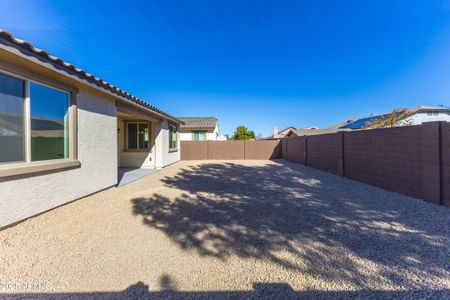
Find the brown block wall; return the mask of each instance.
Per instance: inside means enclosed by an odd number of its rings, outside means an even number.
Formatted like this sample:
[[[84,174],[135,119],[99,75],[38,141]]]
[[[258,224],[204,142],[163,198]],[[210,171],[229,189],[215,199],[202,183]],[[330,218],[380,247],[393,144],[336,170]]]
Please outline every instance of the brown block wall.
[[[345,176],[351,179],[359,181],[404,194],[420,198],[422,197],[422,179],[421,140],[422,134],[420,125],[419,126],[406,127],[348,132],[344,133],[344,162]]]
[[[181,141],[181,160],[245,160],[243,159],[254,160],[277,159],[282,157],[282,146],[280,140],[258,140],[256,141]]]
[[[281,144],[279,140],[259,140],[257,141],[245,141],[245,145],[244,158],[248,160],[259,160],[272,159],[276,159],[281,157]]]
[[[440,130],[441,130],[441,156],[440,154],[441,160],[441,190],[442,194],[441,197],[443,205],[450,207],[450,123],[446,123],[442,122]]]
[[[337,167],[338,153],[336,148],[337,146],[337,139],[336,134],[325,134],[321,135],[308,136],[307,141],[307,151],[306,157],[307,165],[312,167],[318,169],[330,172],[337,174]]]
[[[213,160],[241,160],[245,159],[244,150],[245,150],[244,145],[244,141],[207,141],[208,149],[208,159]]]
[[[282,144],[283,158],[319,169],[331,172],[355,180],[414,197],[436,204],[440,204],[450,207],[450,123],[444,122],[430,122],[423,125],[370,130],[366,130],[283,139]],[[306,162],[302,157],[306,150]]]
[[[307,163],[306,162],[306,143],[307,139],[304,135],[300,137],[293,137],[286,139],[282,139],[285,141],[285,150],[286,154],[285,159],[291,161],[303,164]],[[287,142],[288,144],[287,146],[286,144]]]
[[[287,140],[289,139],[284,138],[282,139],[281,140],[281,158],[288,160],[287,155]]]
[[[208,159],[208,147],[206,142],[198,141],[182,141],[180,142],[181,152],[181,160],[204,160]]]
[[[425,200],[436,204],[440,204],[441,191],[440,186],[441,186],[440,181],[441,177],[440,170],[440,132],[441,124],[438,122],[422,123],[421,132],[422,168],[422,198]]]
[[[271,159],[282,158],[322,170],[327,171],[388,190],[423,199],[431,203],[440,204],[450,207],[450,123],[444,122],[429,122],[422,125],[382,129],[341,132],[330,134],[286,138],[281,140],[245,141],[181,141],[181,160],[200,159],[234,160],[245,159]]]

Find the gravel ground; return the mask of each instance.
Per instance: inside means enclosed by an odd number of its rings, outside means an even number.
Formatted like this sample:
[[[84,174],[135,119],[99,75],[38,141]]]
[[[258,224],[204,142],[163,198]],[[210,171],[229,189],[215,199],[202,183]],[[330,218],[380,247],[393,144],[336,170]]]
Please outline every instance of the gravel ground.
[[[438,206],[285,161],[262,161],[194,162],[178,163],[131,184],[92,195],[0,231],[0,298],[124,298],[274,298],[427,298],[450,299],[450,209]]]

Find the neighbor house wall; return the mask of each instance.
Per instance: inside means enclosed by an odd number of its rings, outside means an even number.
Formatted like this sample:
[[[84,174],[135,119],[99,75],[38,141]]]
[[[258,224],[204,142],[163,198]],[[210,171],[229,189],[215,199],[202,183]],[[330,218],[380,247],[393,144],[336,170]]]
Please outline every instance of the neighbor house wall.
[[[2,178],[0,180],[0,227],[13,223],[90,194],[117,184],[117,123],[115,102],[81,89],[77,95],[78,133],[78,159],[82,166],[73,169],[53,172]]]
[[[443,121],[450,122],[450,113],[448,112],[443,112],[439,111],[437,115],[428,115],[427,112],[422,112],[418,113],[411,117],[407,119],[407,122],[411,125],[419,125],[423,123],[428,122]]]
[[[180,132],[180,140],[183,141],[192,141],[193,139],[193,133],[191,132]]]
[[[218,136],[218,126],[216,125],[215,129],[211,132],[207,132],[206,137],[207,140],[216,141]]]
[[[180,139],[180,141],[192,141],[194,140],[193,137],[195,131],[207,132],[206,133],[206,140],[216,141],[218,136],[218,126],[216,126],[214,130],[205,131],[200,130],[196,130],[185,132],[187,131],[181,132],[179,133]]]

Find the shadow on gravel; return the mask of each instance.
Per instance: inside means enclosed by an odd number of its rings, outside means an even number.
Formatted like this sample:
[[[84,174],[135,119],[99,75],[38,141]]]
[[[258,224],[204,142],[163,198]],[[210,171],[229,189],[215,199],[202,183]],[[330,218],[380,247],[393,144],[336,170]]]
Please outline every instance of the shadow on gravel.
[[[359,291],[343,291],[333,292],[311,291],[294,291],[288,284],[278,283],[265,283],[263,284],[255,283],[252,291],[177,291],[173,290],[149,291],[149,286],[139,282],[122,291],[114,292],[97,292],[75,293],[34,293],[12,294],[0,294],[1,299],[8,300],[16,299],[29,300],[34,299],[39,300],[44,299],[67,300],[114,299],[259,299],[345,299],[379,299],[383,298],[396,299],[406,298],[411,299],[427,298],[431,294],[443,299],[450,293],[450,290],[440,290],[386,291],[371,291],[367,290]]]
[[[407,289],[420,289],[424,287],[421,277],[443,279],[448,273],[445,268],[446,243],[450,234],[448,210],[412,199],[289,162],[277,160],[277,164],[251,167],[232,163],[204,163],[181,169],[175,176],[163,178],[164,185],[182,190],[182,196],[172,199],[156,193],[151,197],[132,199],[134,214],[142,216],[144,224],[162,231],[183,249],[198,251],[199,255],[212,256],[225,261],[230,255],[268,260],[285,268],[302,272],[307,276],[315,276],[328,281],[340,281],[362,289],[369,283],[382,282]],[[367,275],[372,262],[381,267],[377,275]],[[421,274],[416,282],[405,277],[406,271]]]

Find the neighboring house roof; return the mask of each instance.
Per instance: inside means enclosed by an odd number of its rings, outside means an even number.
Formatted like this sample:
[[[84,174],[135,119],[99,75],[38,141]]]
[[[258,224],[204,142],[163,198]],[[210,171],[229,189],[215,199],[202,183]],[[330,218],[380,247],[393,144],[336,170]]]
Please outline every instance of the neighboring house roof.
[[[364,128],[366,124],[376,120],[379,120],[388,116],[390,114],[388,113],[385,114],[373,115],[372,116],[364,117],[350,121],[345,125],[338,128],[341,129],[352,129],[350,130],[360,129]],[[423,112],[437,112],[435,111],[444,112],[450,112],[450,108],[449,108],[442,106],[417,106],[419,107],[412,108],[411,111],[413,112],[412,115]]]
[[[281,132],[280,130],[278,134],[283,134],[287,133],[291,130],[296,130],[296,128],[292,126],[288,127],[287,127],[281,130]]]
[[[338,131],[338,129],[334,128],[326,128],[322,129],[297,129],[294,131],[295,135],[299,136],[310,135],[316,135],[329,133],[333,133]]]
[[[435,111],[450,112],[450,108],[449,107],[441,106],[419,106],[415,108],[414,109],[416,113],[421,112]]]
[[[29,56],[36,56],[47,61],[51,64],[56,66],[70,75],[75,75],[87,83],[93,84],[117,95],[133,102],[143,108],[166,118],[179,124],[183,123],[175,117],[142,100],[95,76],[57,57],[51,55],[45,51],[34,47],[31,43],[15,38],[12,34],[7,31],[0,29],[0,44],[6,44],[25,51],[20,51]]]
[[[181,131],[182,130],[198,129],[209,130],[213,130],[217,127],[218,119],[215,117],[179,117],[177,118],[185,123],[180,126]]]
[[[45,130],[64,130],[64,121],[62,120],[55,120],[39,118],[32,118],[31,121],[31,126],[32,130],[38,130],[36,131]]]
[[[365,127],[367,123],[374,122],[372,121],[380,120],[388,116],[390,114],[383,114],[381,115],[371,116],[358,119],[355,120],[350,122],[343,126],[339,127],[339,129],[353,129],[351,130],[357,129],[361,129]]]
[[[309,135],[311,131],[312,132],[314,132],[319,129],[318,128],[314,126],[302,129],[303,128],[296,128],[292,126],[285,128],[280,131],[277,133],[274,132],[274,134],[267,137],[264,139],[276,139],[281,138],[294,136]]]
[[[42,118],[32,117],[31,120],[31,128],[33,137],[39,136],[48,137],[60,136],[64,136],[64,120],[58,120]],[[0,136],[18,136],[23,135],[23,119],[21,116],[5,114],[0,114]]]
[[[333,133],[337,132],[341,130],[352,130],[363,129],[367,123],[379,119],[384,118],[390,114],[380,114],[378,115],[373,115],[346,121],[338,123],[334,125],[324,129],[320,129],[313,127],[306,128],[304,129],[292,127],[288,127],[279,132],[284,136],[295,135],[293,136],[315,135],[320,134]],[[419,106],[412,109],[413,113],[426,112],[436,111],[445,112],[450,112],[450,108],[442,106]]]

